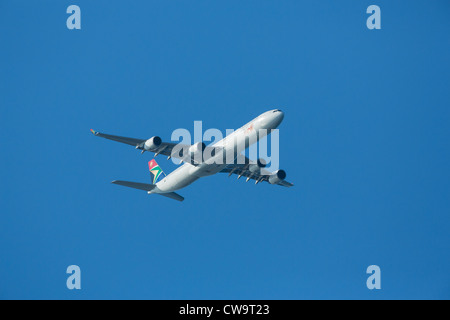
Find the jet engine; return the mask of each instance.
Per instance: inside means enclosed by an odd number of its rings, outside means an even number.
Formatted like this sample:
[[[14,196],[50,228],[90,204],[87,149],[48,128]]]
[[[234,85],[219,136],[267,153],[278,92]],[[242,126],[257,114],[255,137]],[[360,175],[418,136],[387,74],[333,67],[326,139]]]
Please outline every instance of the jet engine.
[[[206,145],[202,142],[197,142],[189,147],[188,151],[191,156],[192,157],[193,157],[198,154],[202,154],[206,147]]]
[[[256,163],[257,164],[250,164],[248,170],[253,173],[259,173],[261,168],[262,168],[266,167],[266,161],[263,159],[258,159]]]
[[[156,136],[155,136],[145,141],[144,146],[144,150],[146,151],[150,151],[155,150],[161,145],[162,141],[160,137]]]
[[[268,182],[271,184],[277,184],[282,181],[286,178],[286,173],[285,171],[280,169],[274,173],[269,177]]]

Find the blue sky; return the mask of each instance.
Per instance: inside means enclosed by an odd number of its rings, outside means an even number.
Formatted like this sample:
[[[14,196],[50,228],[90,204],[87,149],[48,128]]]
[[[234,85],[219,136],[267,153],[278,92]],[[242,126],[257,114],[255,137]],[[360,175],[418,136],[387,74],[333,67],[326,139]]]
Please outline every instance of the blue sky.
[[[0,2],[0,81],[1,131],[0,298],[117,299],[419,299],[450,298],[450,183],[448,138],[450,134],[450,26],[448,1],[130,1],[7,1]],[[193,128],[193,120],[202,120],[204,128],[237,128],[264,111],[280,107],[286,114],[280,129],[280,162],[294,188],[249,183],[222,175],[202,179],[180,192],[186,199],[183,203],[110,184],[115,179],[150,182],[147,166],[151,153],[141,155],[131,147],[93,137],[88,129],[140,138],[158,135],[167,141],[175,128]],[[71,291],[66,288],[66,267],[73,264],[81,266],[83,289]],[[382,9],[382,30],[371,31],[366,28],[366,8],[375,3]],[[66,29],[66,8],[73,3],[81,6],[82,30]],[[373,263],[381,267],[381,291],[366,289],[366,268]],[[159,164],[167,173],[175,168],[173,162],[157,157]]]

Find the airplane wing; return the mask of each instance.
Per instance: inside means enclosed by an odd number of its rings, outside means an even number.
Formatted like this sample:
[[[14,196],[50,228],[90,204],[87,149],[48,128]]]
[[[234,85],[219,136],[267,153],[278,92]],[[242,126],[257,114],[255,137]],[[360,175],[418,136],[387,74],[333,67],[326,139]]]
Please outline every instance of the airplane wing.
[[[228,177],[234,174],[238,175],[238,180],[242,176],[247,177],[247,182],[251,179],[255,180],[255,184],[265,181],[269,182],[270,177],[275,174],[268,171],[262,168],[260,170],[258,173],[251,172],[249,169],[249,164],[256,164],[256,162],[253,162],[246,158],[246,164],[232,164],[228,165],[222,170],[219,172],[228,173]],[[293,185],[292,183],[288,182],[283,179],[276,183],[277,184],[286,187],[292,187]]]
[[[91,132],[96,136],[115,141],[131,145],[138,149],[142,150],[142,154],[145,151],[149,151],[153,152],[157,155],[160,154],[180,159],[184,159],[182,152],[172,154],[172,152],[177,145],[181,149],[187,148],[191,147],[188,145],[184,145],[177,143],[166,142],[162,142],[159,137],[154,137],[159,139],[160,143],[156,146],[150,150],[145,150],[145,144],[148,139],[140,139],[120,136],[101,133],[91,129]]]
[[[142,150],[141,154],[147,151],[154,152],[156,156],[160,154],[178,159],[192,164],[197,166],[198,161],[190,155],[189,149],[191,145],[169,142],[163,142],[160,137],[155,136],[149,139],[140,139],[120,136],[101,133],[91,129],[91,132],[96,136],[134,146],[137,149]],[[202,147],[205,152],[204,155],[212,155],[216,153],[218,147],[207,147],[201,143]]]

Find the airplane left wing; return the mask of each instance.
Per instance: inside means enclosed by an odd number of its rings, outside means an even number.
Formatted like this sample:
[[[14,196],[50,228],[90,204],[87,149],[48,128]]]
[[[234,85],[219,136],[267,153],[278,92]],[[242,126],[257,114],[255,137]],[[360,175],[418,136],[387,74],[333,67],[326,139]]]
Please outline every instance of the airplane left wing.
[[[232,164],[228,165],[222,170],[219,172],[228,173],[228,177],[234,174],[238,175],[238,179],[243,176],[248,178],[246,180],[247,182],[251,179],[255,180],[255,184],[265,181],[271,184],[275,184],[280,185],[286,187],[292,187],[293,184],[284,180],[286,176],[285,170],[279,170],[272,173],[262,168],[261,167],[257,168],[258,164],[257,162],[252,163],[250,162],[245,164]]]

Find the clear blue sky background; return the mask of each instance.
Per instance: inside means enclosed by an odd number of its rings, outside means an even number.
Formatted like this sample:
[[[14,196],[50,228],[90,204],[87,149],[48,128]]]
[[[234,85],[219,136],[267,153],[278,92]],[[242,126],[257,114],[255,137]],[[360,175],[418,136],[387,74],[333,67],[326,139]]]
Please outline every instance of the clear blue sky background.
[[[449,169],[450,101],[450,1],[255,1],[6,1],[0,1],[0,81],[1,131],[0,298],[127,298],[173,299],[450,298],[450,173]],[[205,128],[237,128],[264,111],[279,107],[285,111],[285,119],[280,128],[281,164],[296,187],[289,189],[264,184],[256,185],[222,175],[205,178],[179,192],[187,198],[183,203],[110,184],[115,179],[150,182],[147,166],[151,153],[141,155],[132,147],[92,137],[88,129],[140,138],[158,135],[167,141],[175,128],[193,128],[193,120],[203,120]],[[66,8],[73,3],[82,7],[82,31],[71,31],[66,28]],[[382,30],[372,32],[366,28],[366,7],[377,3],[382,9]],[[69,291],[66,287],[66,268],[73,263],[82,269],[82,291]],[[370,292],[366,287],[366,268],[375,263],[382,270],[382,290]],[[161,167],[168,172],[176,167],[171,161],[158,157]]]

